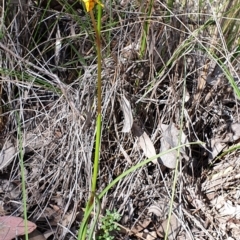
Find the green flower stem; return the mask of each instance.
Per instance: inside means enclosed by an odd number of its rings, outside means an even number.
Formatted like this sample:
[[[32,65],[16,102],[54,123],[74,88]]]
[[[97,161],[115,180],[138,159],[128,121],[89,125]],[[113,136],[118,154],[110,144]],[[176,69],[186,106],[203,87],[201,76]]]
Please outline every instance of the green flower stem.
[[[18,112],[16,112],[17,126],[18,141],[19,145],[18,147],[19,149],[19,156],[21,172],[22,193],[23,204],[24,224],[25,239],[28,240],[28,233],[27,208],[27,199],[26,201],[27,196],[26,191],[25,176],[25,172],[23,159],[24,155],[23,148],[23,138],[21,128],[20,117]]]
[[[91,187],[91,192],[86,208],[83,221],[82,221],[80,229],[79,228],[78,240],[84,240],[86,239],[87,229],[87,225],[89,218],[90,214],[88,214],[89,210],[93,208],[94,198],[96,198],[95,194],[96,190],[98,174],[99,166],[99,160],[101,141],[101,123],[102,125],[101,116],[101,94],[102,96],[101,87],[101,69],[102,65],[101,60],[102,62],[101,51],[101,40],[100,36],[101,28],[101,21],[102,9],[101,5],[98,5],[98,17],[97,26],[96,24],[94,16],[94,15],[91,9],[90,14],[90,15],[92,22],[96,34],[96,38],[97,60],[98,70],[97,79],[97,100],[98,98],[97,107],[97,124],[96,128],[95,149],[93,171]],[[96,218],[94,222],[95,223],[91,230],[92,234],[95,226],[97,217]]]

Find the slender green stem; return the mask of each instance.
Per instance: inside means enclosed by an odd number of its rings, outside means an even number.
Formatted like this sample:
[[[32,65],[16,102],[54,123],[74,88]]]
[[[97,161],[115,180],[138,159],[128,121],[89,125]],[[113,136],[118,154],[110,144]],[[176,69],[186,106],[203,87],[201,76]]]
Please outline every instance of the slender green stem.
[[[144,23],[143,30],[143,34],[141,44],[140,53],[140,55],[142,58],[145,52],[147,42],[147,38],[149,30],[149,26],[150,22],[149,19],[147,19]],[[153,0],[151,0],[148,5],[148,11],[147,18],[149,18],[151,16],[153,5]]]
[[[23,159],[24,155],[23,150],[23,138],[21,130],[20,118],[19,113],[16,113],[17,123],[18,126],[17,127],[18,140],[19,156],[21,172],[22,193],[24,216],[24,223],[25,239],[28,240],[28,233],[27,216],[27,210],[26,203],[27,205],[26,197],[26,193],[25,176],[25,172]]]
[[[96,189],[97,177],[98,175],[99,161],[100,146],[101,140],[101,114],[98,114],[97,119],[97,127],[96,138],[95,155],[94,160],[95,158],[94,165],[93,178],[92,185],[92,192],[95,193]]]
[[[101,206],[100,201],[97,195],[95,195],[95,198],[97,206],[97,210],[94,221],[90,230],[89,235],[89,239],[92,239],[93,234],[98,218],[100,214]]]
[[[97,183],[98,174],[99,166],[99,159],[101,143],[101,123],[102,125],[101,118],[101,94],[102,96],[101,87],[101,68],[102,64],[101,49],[101,39],[100,35],[101,29],[101,16],[102,8],[100,4],[98,6],[98,11],[97,26],[96,24],[94,16],[94,15],[91,9],[90,14],[90,15],[92,22],[96,34],[96,38],[97,60],[98,69],[97,80],[97,101],[98,99],[97,106],[97,124],[96,128],[95,149],[93,171],[91,187],[91,191],[90,195],[86,208],[83,221],[82,221],[78,236],[78,240],[85,240],[87,232],[87,225],[89,218],[90,214],[89,213],[89,209],[92,209],[94,201]],[[96,223],[96,218],[94,221],[94,226]]]

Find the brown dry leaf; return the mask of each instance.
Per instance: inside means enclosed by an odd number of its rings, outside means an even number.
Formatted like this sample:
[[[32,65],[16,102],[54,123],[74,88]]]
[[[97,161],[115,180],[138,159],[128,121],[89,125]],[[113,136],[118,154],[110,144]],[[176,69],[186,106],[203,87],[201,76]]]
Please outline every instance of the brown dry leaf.
[[[171,152],[170,152],[160,157],[162,162],[165,167],[172,169],[174,169],[176,165],[177,157],[177,152],[176,150]],[[161,153],[166,151],[170,149],[171,149],[171,145],[169,144],[162,138],[161,141],[161,146],[160,151]]]
[[[178,146],[179,137],[180,131],[176,128],[175,124],[171,123],[170,125],[161,124],[161,128],[163,132],[162,135],[161,141],[161,145],[160,152],[162,153],[173,148]],[[177,157],[177,150],[170,152],[161,156],[161,158],[163,165],[171,169],[174,169],[176,165]],[[180,151],[181,155],[179,156],[180,158],[184,157],[187,161],[189,158],[185,153],[185,149],[184,147],[180,149]],[[188,143],[188,141],[186,136],[183,132],[181,135],[181,143]]]
[[[17,149],[14,145],[10,140],[7,140],[3,145],[2,149],[0,153],[0,170],[1,170],[9,165],[13,160],[16,155],[17,151]]]
[[[157,239],[157,235],[155,231],[151,231],[153,232],[147,232],[137,233],[136,236],[142,239],[147,240],[153,240]]]
[[[64,226],[62,235],[64,236],[69,232],[68,228],[69,229],[73,222],[74,221],[75,221],[77,213],[76,211],[72,210],[72,211],[65,214],[63,218],[62,224],[60,225]]]
[[[43,234],[36,229],[33,231],[33,232],[28,235],[29,240],[46,240],[46,239]]]
[[[171,216],[169,229],[168,232],[168,240],[175,240],[180,230],[180,226],[181,226],[177,218],[172,214]],[[160,227],[158,228],[157,233],[159,237],[164,237],[164,236],[166,232],[168,219],[165,219],[162,223]]]
[[[125,150],[123,148],[121,144],[120,146],[120,150],[125,158],[129,164],[132,164],[132,162],[129,156]]]
[[[147,134],[137,125],[139,124],[133,123],[132,130],[132,134],[138,138],[138,146],[142,149],[144,153],[147,158],[150,158],[156,155],[156,151],[154,146],[151,140]],[[155,159],[151,162],[156,163],[158,162],[157,159]]]
[[[46,231],[45,233],[44,231],[44,236],[47,240],[50,236],[54,235],[55,231],[56,233],[56,228],[55,227],[51,228],[51,229]]]
[[[7,240],[11,240],[15,238],[17,236],[24,235],[25,232],[24,221],[23,219],[19,217],[7,216],[3,216],[1,217],[0,218],[0,239]],[[27,221],[28,228],[28,233],[30,233],[36,229],[36,225],[33,223],[29,221]]]
[[[148,225],[150,224],[151,220],[149,217],[148,219],[144,219],[144,220],[141,224],[140,222],[136,223],[132,229],[131,230],[132,233],[136,234],[147,228]]]
[[[228,200],[228,201],[225,202],[223,207],[218,210],[221,216],[223,216],[234,217],[234,218],[239,220],[240,218],[240,205],[238,205],[234,206],[232,202]]]
[[[1,216],[6,214],[6,212],[4,208],[4,202],[2,201],[0,201],[0,214]]]
[[[222,140],[218,139],[214,139],[214,138],[210,140],[210,142],[211,146],[209,150],[211,151],[208,153],[208,157],[209,161],[211,161],[216,158],[221,151],[222,153],[222,151],[226,146],[226,144],[220,141]]]
[[[122,132],[126,133],[130,132],[131,129],[133,124],[133,119],[131,107],[130,102],[126,99],[124,95],[123,94],[121,101],[121,105],[124,116],[124,120]]]
[[[232,141],[236,141],[240,139],[240,123],[235,123],[231,124],[230,128],[232,132]]]
[[[147,158],[150,158],[156,155],[156,151],[154,146],[151,140],[147,134],[145,133],[147,132],[143,132],[143,134],[139,137],[138,141],[138,145],[140,146],[144,153]],[[157,159],[155,159],[151,161],[156,164],[157,163],[158,163]]]
[[[21,192],[18,186],[12,182],[6,179],[0,179],[0,193],[2,193],[7,197],[10,199],[16,199],[21,193]]]
[[[235,167],[225,164],[224,165],[220,165],[224,168],[217,170],[215,170],[215,172],[209,176],[208,177],[204,183],[202,185],[202,189],[205,193],[214,192],[215,192],[220,189],[225,185],[225,186],[227,185],[227,181],[225,180],[231,181],[229,180],[237,179],[240,177],[239,174],[236,174],[232,175],[234,168]]]
[[[62,211],[60,208],[55,207],[54,208],[52,204],[51,207],[46,207],[42,213],[41,217],[37,220],[41,221],[45,221],[46,218],[52,220],[49,220],[49,222],[51,225],[52,226],[57,226],[57,224],[61,221],[61,217]]]
[[[51,132],[46,130],[47,131],[42,132],[32,131],[27,132],[25,136],[25,140],[24,144],[25,152],[28,152],[34,150],[32,149],[37,149],[47,145],[52,141],[51,136]]]
[[[122,49],[121,51],[120,60],[121,58],[122,62],[124,62],[134,59],[135,56],[138,52],[140,48],[140,41],[137,43],[132,43]]]

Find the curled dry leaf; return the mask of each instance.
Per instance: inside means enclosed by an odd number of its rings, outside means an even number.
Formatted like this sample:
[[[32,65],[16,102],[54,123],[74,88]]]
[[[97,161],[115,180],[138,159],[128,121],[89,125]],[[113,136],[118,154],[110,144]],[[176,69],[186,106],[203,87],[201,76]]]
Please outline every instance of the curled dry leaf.
[[[17,152],[17,150],[13,143],[9,140],[7,140],[3,145],[3,146],[0,153],[0,170],[1,170],[9,165],[13,160]]]
[[[15,238],[17,236],[24,235],[25,232],[24,221],[23,219],[19,217],[7,216],[3,216],[1,217],[0,218],[0,239],[7,240],[11,240]],[[33,223],[29,221],[27,221],[27,229],[28,233],[30,233],[36,229],[36,225]]]
[[[159,207],[155,205],[151,205],[148,209],[148,213],[152,213],[156,215],[157,217],[161,217],[163,213],[161,212],[163,212]]]
[[[161,219],[165,219],[168,214],[169,209],[168,204],[169,206],[169,202],[168,199],[162,199],[160,200],[159,200],[150,206],[149,205],[148,212],[148,213],[152,213],[153,214],[159,218]]]
[[[48,230],[45,232],[44,232],[43,236],[44,234],[45,239],[49,239],[50,236],[54,235],[54,234],[56,231],[56,227],[51,228],[50,230]]]
[[[129,133],[131,129],[133,124],[133,119],[131,107],[130,102],[126,99],[124,95],[123,94],[121,101],[121,105],[124,116],[124,120],[122,132]]]

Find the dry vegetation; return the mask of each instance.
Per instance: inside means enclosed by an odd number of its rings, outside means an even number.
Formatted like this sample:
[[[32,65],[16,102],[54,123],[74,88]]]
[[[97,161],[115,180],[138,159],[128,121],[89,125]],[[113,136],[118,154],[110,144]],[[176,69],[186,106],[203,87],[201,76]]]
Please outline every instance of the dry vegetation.
[[[150,155],[177,146],[180,132],[185,142],[201,141],[205,144],[192,145],[158,159],[158,163],[152,162],[128,175],[116,184],[101,200],[100,219],[109,210],[121,213],[120,230],[112,233],[115,239],[163,239],[166,231],[166,219],[171,216],[167,239],[239,239],[240,227],[239,151],[240,129],[239,111],[240,63],[239,54],[240,0],[222,1],[222,5],[217,1],[175,1],[171,10],[169,1],[123,1],[105,1],[102,22],[102,109],[103,123],[98,185],[98,194],[115,178]],[[96,81],[97,75],[96,54],[94,41],[95,37],[90,19],[80,3],[57,1],[36,3],[12,0],[1,5],[0,40],[0,142],[1,146],[0,165],[0,214],[23,217],[22,189],[20,159],[23,158],[26,184],[28,220],[37,225],[39,239],[75,239],[89,194],[93,164],[96,109]],[[178,175],[172,209],[168,214],[173,189],[176,159],[178,162]],[[122,131],[123,125],[131,124],[131,113],[133,120],[132,130],[126,133]],[[146,33],[146,50],[140,47]],[[152,149],[150,154],[144,147],[144,143]]]

